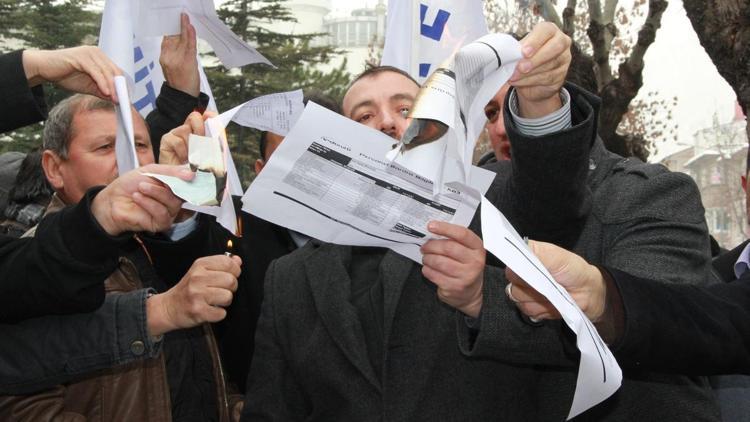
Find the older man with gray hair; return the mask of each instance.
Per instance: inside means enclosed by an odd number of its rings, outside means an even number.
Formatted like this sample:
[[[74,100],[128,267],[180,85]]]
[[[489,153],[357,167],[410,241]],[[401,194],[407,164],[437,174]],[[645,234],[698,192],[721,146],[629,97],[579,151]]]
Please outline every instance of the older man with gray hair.
[[[143,335],[129,343],[134,356],[150,355],[154,359],[133,359],[129,363],[82,376],[80,381],[28,396],[6,396],[0,399],[0,419],[10,418],[20,412],[35,420],[50,420],[62,415],[79,415],[88,418],[98,415],[114,415],[123,420],[229,420],[228,402],[217,349],[210,328],[202,323],[220,321],[227,314],[223,308],[231,303],[240,271],[240,258],[221,255],[201,258],[195,261],[181,280],[176,275],[179,271],[162,267],[173,263],[154,262],[170,240],[143,234],[134,234],[122,249],[119,267],[104,281],[107,295],[121,300],[108,302],[96,313],[85,316],[35,319],[15,326],[0,326],[17,340],[14,344],[31,351],[31,358],[43,362],[55,350],[43,350],[35,344],[34,334],[45,333],[56,339],[62,335],[68,335],[58,343],[96,344],[101,332],[91,332],[92,328],[114,326],[117,331],[121,322],[145,321]],[[92,192],[116,179],[118,174],[115,153],[116,116],[112,102],[91,96],[75,95],[58,104],[50,113],[44,132],[43,169],[55,192],[47,212],[53,213],[65,206],[84,200]],[[142,164],[154,163],[150,139],[144,120],[133,110],[134,135],[138,160]],[[178,240],[186,232],[178,225],[169,233],[173,240]],[[55,327],[57,332],[50,332],[48,327]]]

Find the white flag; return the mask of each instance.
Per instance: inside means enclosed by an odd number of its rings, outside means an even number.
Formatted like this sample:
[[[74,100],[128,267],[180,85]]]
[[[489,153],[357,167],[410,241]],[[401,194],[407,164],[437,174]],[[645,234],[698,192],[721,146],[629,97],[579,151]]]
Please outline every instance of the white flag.
[[[481,0],[393,0],[388,2],[387,28],[384,49],[381,64],[397,67],[407,72],[421,83],[443,62],[461,47],[488,33]]]

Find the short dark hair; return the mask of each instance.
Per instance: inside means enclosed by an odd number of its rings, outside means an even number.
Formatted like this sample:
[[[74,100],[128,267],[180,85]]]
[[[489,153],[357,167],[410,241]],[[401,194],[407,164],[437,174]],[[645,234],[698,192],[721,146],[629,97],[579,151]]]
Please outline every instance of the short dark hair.
[[[347,91],[357,82],[362,79],[380,74],[386,72],[393,72],[401,75],[414,82],[417,86],[421,88],[420,83],[415,80],[409,73],[399,68],[392,66],[384,65],[380,65],[376,66],[371,64],[367,64],[364,71],[362,72],[353,79],[347,88]]]
[[[341,108],[338,102],[331,97],[317,90],[313,89],[306,94],[303,99],[303,104],[306,106],[309,100],[336,113],[341,115]],[[267,139],[268,131],[261,131],[259,139],[259,156],[265,161],[267,160],[266,153],[266,149],[268,141]]]

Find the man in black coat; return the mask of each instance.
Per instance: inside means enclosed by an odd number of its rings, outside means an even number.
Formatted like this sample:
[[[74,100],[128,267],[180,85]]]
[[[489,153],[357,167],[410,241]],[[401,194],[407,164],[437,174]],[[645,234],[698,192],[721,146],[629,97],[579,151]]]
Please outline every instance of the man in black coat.
[[[503,298],[495,280],[502,270],[484,265],[484,251],[478,236],[465,228],[438,223],[429,230],[448,239],[434,240],[423,246],[423,267],[389,250],[331,245],[314,241],[273,263],[266,278],[265,295],[256,338],[256,349],[249,377],[243,420],[534,420],[536,408],[526,400],[539,374],[530,366],[506,365],[487,359],[472,359],[462,355],[456,345],[455,324],[467,324],[467,317],[476,317],[476,291],[465,292],[453,287],[458,279],[482,279],[486,297]],[[572,159],[548,162],[542,169],[560,177],[540,178],[539,165],[521,169],[497,189],[509,195],[502,204],[509,215],[522,217],[535,194],[547,189],[568,192],[562,185],[570,175],[585,177],[586,153],[594,137],[589,126],[574,122],[569,131],[581,136],[555,137],[540,136],[525,144],[530,154],[549,147],[558,156]],[[399,139],[406,126],[406,117],[418,90],[417,84],[397,70],[376,68],[357,78],[348,91],[343,106],[345,116]],[[529,41],[541,57],[554,57],[547,66],[540,64],[540,69],[555,68],[554,77],[567,67],[566,37],[546,23]],[[524,117],[540,117],[563,108],[560,92],[561,78],[550,77],[556,82],[535,91],[521,76],[518,84],[530,89],[523,91],[524,112],[537,111]],[[461,310],[461,314],[444,304],[442,300]]]
[[[16,239],[0,235],[0,272],[3,282],[0,288],[0,322],[11,322],[42,315],[94,311],[104,300],[103,280],[117,265],[117,249],[124,240],[119,234],[134,230],[156,230],[171,226],[171,217],[165,220],[164,215],[173,215],[180,203],[168,190],[159,209],[146,210],[135,205],[114,201],[117,197],[137,191],[139,181],[160,186],[149,178],[135,174],[108,189],[93,192],[77,205],[45,218],[40,225],[35,239]],[[52,51],[18,51],[0,56],[0,73],[4,75],[0,82],[0,116],[0,131],[7,131],[45,119],[47,110],[41,82],[52,82],[63,88],[110,98],[114,95],[113,77],[121,71],[95,47],[79,47],[71,49]],[[100,203],[124,204],[144,213],[134,213],[135,219],[112,218],[117,209],[112,207],[98,207]],[[176,175],[176,171],[154,167],[157,171]],[[113,225],[105,227],[102,223],[107,221]],[[66,259],[56,259],[61,253]]]

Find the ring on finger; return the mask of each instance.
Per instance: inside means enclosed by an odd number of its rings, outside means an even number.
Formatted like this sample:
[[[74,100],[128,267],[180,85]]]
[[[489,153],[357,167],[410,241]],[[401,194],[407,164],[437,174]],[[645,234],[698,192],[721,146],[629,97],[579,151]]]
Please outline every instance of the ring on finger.
[[[514,297],[512,293],[512,283],[509,283],[506,285],[505,292],[507,296],[511,301],[515,303],[519,303],[519,300]]]

